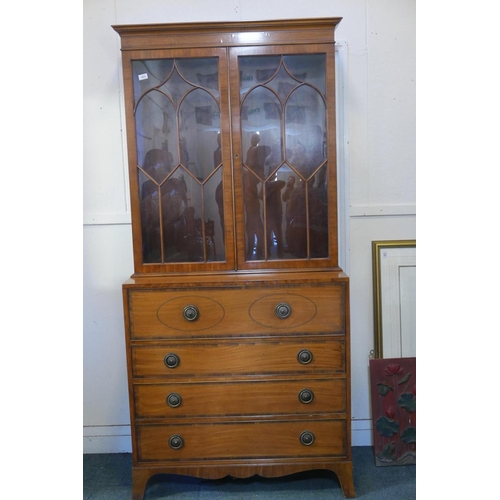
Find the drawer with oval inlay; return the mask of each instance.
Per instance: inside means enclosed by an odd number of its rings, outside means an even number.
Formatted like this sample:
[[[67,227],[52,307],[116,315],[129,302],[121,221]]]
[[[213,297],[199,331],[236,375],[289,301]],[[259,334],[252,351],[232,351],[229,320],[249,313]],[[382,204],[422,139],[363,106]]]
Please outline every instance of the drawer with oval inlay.
[[[205,382],[157,384],[151,383],[134,385],[135,414],[137,418],[166,418],[189,417],[256,416],[267,417],[273,415],[325,413],[341,413],[346,411],[346,379],[304,379],[302,380],[261,380],[209,383]]]
[[[132,373],[134,377],[177,377],[246,375],[295,374],[300,373],[331,374],[344,373],[346,364],[345,341],[338,339],[316,337],[300,341],[290,340],[229,341],[170,342],[159,345],[141,345],[132,347]]]
[[[197,424],[187,423],[163,425],[137,425],[136,430],[139,461],[169,461],[202,459],[234,459],[271,458],[287,457],[294,458],[322,456],[337,457],[344,456],[347,452],[345,435],[347,427],[345,419],[331,420],[312,419],[293,421],[275,421],[228,423],[217,423]]]
[[[130,332],[132,340],[141,340],[169,338],[229,336],[299,334],[305,331],[314,334],[345,334],[345,299],[346,291],[343,283],[278,287],[257,287],[226,289],[214,289],[204,288],[185,290],[132,290],[128,292]]]

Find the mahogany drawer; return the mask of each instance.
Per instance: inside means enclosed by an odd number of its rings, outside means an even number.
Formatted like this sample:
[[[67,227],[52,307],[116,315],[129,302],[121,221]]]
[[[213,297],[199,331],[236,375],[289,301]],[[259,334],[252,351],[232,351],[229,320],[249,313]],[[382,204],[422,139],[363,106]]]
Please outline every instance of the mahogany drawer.
[[[346,363],[344,340],[327,338],[318,340],[284,341],[263,340],[239,342],[235,341],[187,342],[171,342],[160,345],[137,345],[131,348],[132,374],[134,378],[149,377],[166,377],[170,378],[200,376],[257,375],[310,373],[321,374],[330,374],[345,373]]]
[[[345,287],[342,283],[317,286],[296,286],[261,288],[174,290],[128,290],[128,300],[130,335],[132,340],[155,339],[194,336],[202,337],[269,334],[292,334],[296,332],[345,334]]]
[[[136,425],[136,432],[139,461],[171,461],[205,459],[234,459],[269,458],[334,457],[347,456],[346,436],[347,427],[345,418],[336,420],[301,420],[285,422],[279,421],[232,423],[182,424],[160,425]]]
[[[135,418],[158,418],[236,416],[262,416],[292,414],[346,413],[346,379],[302,379],[304,380],[273,381],[264,381],[256,380],[245,382],[192,383],[160,384],[135,384],[134,390]]]

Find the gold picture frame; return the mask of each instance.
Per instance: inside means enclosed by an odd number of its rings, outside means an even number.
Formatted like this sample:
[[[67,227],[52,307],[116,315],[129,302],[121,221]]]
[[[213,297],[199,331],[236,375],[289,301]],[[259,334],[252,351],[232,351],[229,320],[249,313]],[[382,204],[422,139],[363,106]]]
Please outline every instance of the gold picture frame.
[[[387,249],[395,250],[397,249],[416,248],[416,240],[381,240],[377,241],[372,241],[372,255],[373,277],[374,318],[374,345],[373,358],[383,358],[383,327],[382,329],[384,310],[383,311],[382,289],[382,275],[381,264],[382,252]]]

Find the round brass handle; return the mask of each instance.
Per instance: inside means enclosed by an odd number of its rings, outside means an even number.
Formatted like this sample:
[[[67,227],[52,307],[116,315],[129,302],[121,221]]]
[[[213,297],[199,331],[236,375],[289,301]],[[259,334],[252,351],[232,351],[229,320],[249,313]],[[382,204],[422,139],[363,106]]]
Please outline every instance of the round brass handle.
[[[304,389],[299,393],[298,397],[301,403],[307,404],[311,403],[314,399],[314,394],[312,390],[308,389]]]
[[[300,439],[301,444],[305,446],[309,446],[313,444],[315,440],[315,437],[313,433],[309,431],[306,431],[302,432],[299,439]]]
[[[177,393],[171,393],[167,396],[166,401],[169,407],[176,408],[180,406],[182,402],[182,397]]]
[[[196,321],[199,317],[199,312],[198,308],[194,305],[188,305],[184,307],[183,312],[183,316],[185,320],[190,321]]]
[[[286,303],[283,302],[276,305],[275,310],[275,315],[280,319],[284,319],[288,318],[291,314],[292,310],[290,305]]]
[[[175,368],[179,365],[180,361],[180,360],[179,356],[173,353],[170,353],[165,356],[164,361],[165,365],[169,368]]]
[[[179,435],[172,435],[169,439],[169,445],[172,449],[176,450],[180,449],[184,446],[184,442],[183,438]]]
[[[306,349],[303,349],[298,353],[297,358],[299,362],[300,363],[304,365],[309,364],[313,359],[313,357],[312,352]]]

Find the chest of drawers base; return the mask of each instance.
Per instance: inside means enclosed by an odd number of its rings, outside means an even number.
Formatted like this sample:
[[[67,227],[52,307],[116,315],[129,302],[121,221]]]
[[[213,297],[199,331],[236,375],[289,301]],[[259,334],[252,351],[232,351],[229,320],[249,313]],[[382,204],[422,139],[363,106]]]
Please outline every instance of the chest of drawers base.
[[[190,278],[182,282],[173,278],[156,282],[151,279],[131,280],[123,286],[133,452],[133,500],[142,500],[148,479],[156,474],[177,474],[217,480],[228,475],[241,479],[255,475],[272,478],[315,469],[329,470],[336,474],[345,497],[354,497],[351,454],[348,291],[348,279],[340,273],[307,273],[290,277],[278,274],[272,280],[268,274],[265,284],[256,279],[244,281],[228,276],[214,284],[209,278]]]

